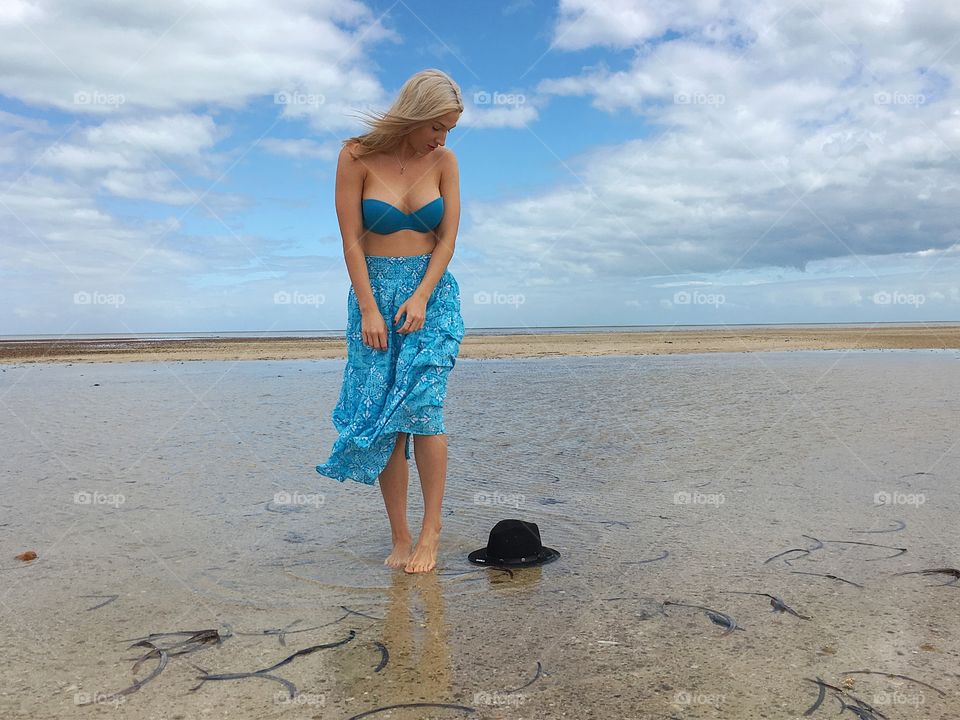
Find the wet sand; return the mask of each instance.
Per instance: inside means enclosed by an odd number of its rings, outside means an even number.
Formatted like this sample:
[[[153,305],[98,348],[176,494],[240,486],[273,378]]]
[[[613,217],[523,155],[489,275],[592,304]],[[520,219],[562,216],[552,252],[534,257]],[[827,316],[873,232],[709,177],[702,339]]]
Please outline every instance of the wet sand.
[[[939,584],[951,578],[895,573],[960,565],[956,527],[960,462],[956,420],[960,395],[960,352],[896,351],[730,353],[596,358],[461,361],[451,375],[447,402],[450,454],[439,571],[414,577],[381,565],[389,550],[389,527],[378,488],[322,478],[314,470],[335,439],[330,417],[343,368],[342,360],[91,364],[34,363],[1,368],[3,492],[0,502],[0,717],[42,720],[118,712],[123,718],[349,718],[390,704],[432,702],[476,709],[401,709],[372,718],[796,718],[817,698],[816,675],[871,703],[890,719],[957,717],[960,587]],[[508,573],[467,563],[466,553],[485,544],[491,526],[506,516],[538,522],[544,543],[563,553],[553,564]],[[76,705],[130,686],[134,659],[147,651],[122,641],[155,633],[216,628],[223,643],[171,658],[162,673],[136,692],[93,709]],[[260,677],[199,683],[200,672],[233,673],[270,667],[297,651],[344,641],[296,658],[271,674],[295,684],[301,694],[290,702],[281,682]],[[664,601],[701,605],[730,615],[745,629],[727,633],[699,610],[663,605]],[[410,516],[415,533],[423,510],[415,462],[410,460]],[[765,597],[722,593],[727,590],[772,593],[809,620],[774,612]],[[909,676],[946,692],[883,676],[849,674],[862,668]],[[813,718],[834,717],[840,708],[830,692]],[[793,572],[832,574],[863,586]],[[27,549],[40,556],[27,564],[13,558]],[[136,674],[142,680],[158,663],[151,658]]]
[[[898,326],[885,324],[865,327],[736,327],[690,330],[672,329],[626,332],[536,333],[514,335],[467,335],[461,345],[460,357],[480,359],[533,357],[633,355],[803,350],[890,349],[960,349],[960,325]],[[277,360],[346,358],[346,344],[341,338],[278,338],[264,337],[142,341],[116,338],[27,341],[0,341],[0,363],[45,362],[115,362],[169,360]]]

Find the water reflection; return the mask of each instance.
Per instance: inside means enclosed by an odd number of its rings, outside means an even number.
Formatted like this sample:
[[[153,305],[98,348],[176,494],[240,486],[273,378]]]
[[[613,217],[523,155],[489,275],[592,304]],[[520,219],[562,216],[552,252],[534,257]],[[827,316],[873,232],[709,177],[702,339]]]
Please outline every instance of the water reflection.
[[[363,633],[369,646],[378,648],[379,653],[373,656],[367,653],[350,655],[357,661],[364,663],[363,667],[343,668],[336,671],[344,681],[337,694],[350,702],[345,705],[351,716],[385,706],[415,703],[465,704],[454,687],[451,666],[451,629],[446,619],[443,592],[443,579],[436,573],[408,575],[401,570],[393,571],[391,585],[386,591],[387,604],[382,623],[374,622]],[[421,707],[396,709],[383,713],[383,717],[406,718],[443,717],[457,717],[457,711],[450,709]],[[375,669],[383,663],[385,647],[387,662],[379,671]]]

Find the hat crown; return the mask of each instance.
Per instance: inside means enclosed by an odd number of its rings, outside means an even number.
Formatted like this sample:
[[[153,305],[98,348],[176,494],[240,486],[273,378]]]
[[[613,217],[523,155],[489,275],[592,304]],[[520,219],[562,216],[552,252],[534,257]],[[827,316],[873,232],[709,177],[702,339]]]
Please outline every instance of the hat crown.
[[[538,527],[536,523],[515,519],[506,519],[497,523],[491,531],[488,538],[487,551],[490,558],[498,561],[515,560],[536,556],[542,550],[542,544]]]

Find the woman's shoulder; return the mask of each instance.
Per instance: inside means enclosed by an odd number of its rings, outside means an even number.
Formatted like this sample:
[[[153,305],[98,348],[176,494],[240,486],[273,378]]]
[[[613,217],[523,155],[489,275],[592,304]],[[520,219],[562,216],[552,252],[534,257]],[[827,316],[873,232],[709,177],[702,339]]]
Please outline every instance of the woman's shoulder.
[[[450,164],[457,164],[457,160],[456,156],[454,152],[451,148],[445,146],[441,148],[442,152],[441,159],[442,157],[443,162]]]
[[[381,162],[385,154],[383,151],[376,150],[363,152],[363,146],[361,142],[356,140],[351,140],[344,144],[341,153],[341,157],[346,157],[363,167],[376,168],[377,164]]]
[[[341,157],[347,157],[352,160],[357,160],[361,159],[358,155],[358,151],[361,146],[359,141],[351,139],[344,143],[340,153]]]
[[[373,159],[371,154],[362,154],[358,151],[363,147],[361,143],[355,140],[351,140],[343,144],[338,162],[340,166],[356,176],[365,180],[372,168],[371,162]]]
[[[449,173],[455,175],[459,173],[458,161],[456,156],[452,149],[445,147],[442,148],[443,154],[441,155],[439,165],[441,174]]]

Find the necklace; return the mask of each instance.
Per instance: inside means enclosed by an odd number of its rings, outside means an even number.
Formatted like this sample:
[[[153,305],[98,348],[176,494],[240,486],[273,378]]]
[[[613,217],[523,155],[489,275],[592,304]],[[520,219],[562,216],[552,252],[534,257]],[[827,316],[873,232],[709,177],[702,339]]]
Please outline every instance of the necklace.
[[[405,167],[404,163],[401,162],[399,156],[395,151],[394,154],[400,165],[401,169],[401,175],[403,175]]]

